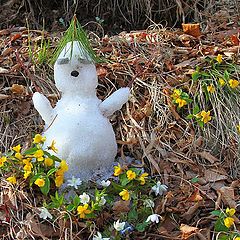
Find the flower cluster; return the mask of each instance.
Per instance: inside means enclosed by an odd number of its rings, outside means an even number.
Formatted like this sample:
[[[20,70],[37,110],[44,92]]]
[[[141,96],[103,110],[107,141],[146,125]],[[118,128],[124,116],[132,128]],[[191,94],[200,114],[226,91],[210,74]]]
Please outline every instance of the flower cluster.
[[[186,105],[191,102],[191,99],[190,99],[188,94],[185,92],[181,90],[183,89],[174,89],[172,94],[171,96],[173,100],[174,103],[180,108],[184,107]]]
[[[50,189],[51,181],[54,181],[56,187],[60,187],[62,185],[64,177],[64,172],[68,170],[68,167],[65,160],[62,160],[51,154],[43,148],[46,138],[40,135],[41,134],[36,134],[33,139],[33,146],[29,150],[23,151],[20,144],[11,148],[11,149],[5,156],[1,156],[0,161],[0,167],[3,172],[7,173],[12,172],[12,175],[7,178],[7,182],[8,181],[13,184],[17,184],[18,180],[23,179],[28,182],[29,182],[30,186],[37,185],[41,189],[42,193],[46,195]],[[55,145],[55,141],[52,141],[51,145],[47,149],[52,151],[57,152]],[[59,166],[56,168],[56,162],[59,162]]]

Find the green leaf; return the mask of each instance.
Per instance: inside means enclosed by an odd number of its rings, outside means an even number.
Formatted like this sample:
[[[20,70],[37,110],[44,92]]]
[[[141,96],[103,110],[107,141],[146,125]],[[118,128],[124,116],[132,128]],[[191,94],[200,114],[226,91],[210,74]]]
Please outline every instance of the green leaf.
[[[70,204],[66,207],[67,211],[71,211],[70,212],[76,209],[76,206],[74,204]]]
[[[199,180],[199,178],[197,177],[195,177],[191,179],[192,184],[193,183],[197,183]]]
[[[136,225],[136,229],[140,232],[144,232],[146,227],[150,224],[147,222],[142,222],[144,223],[139,223]]]
[[[50,189],[50,180],[47,176],[44,180],[45,180],[45,185],[42,187],[40,187],[41,192],[45,195],[47,195]]]
[[[51,174],[52,174],[57,171],[57,168],[54,168],[50,169],[47,173],[48,178]]]
[[[73,200],[74,207],[75,205],[77,207],[80,203],[80,198],[76,195]]]
[[[230,79],[230,75],[228,71],[226,69],[224,72],[224,78],[226,81]]]
[[[125,186],[131,181],[127,178],[126,174],[122,174],[119,176],[119,180],[122,186]]]
[[[194,104],[193,113],[195,115],[200,112],[200,108],[197,103],[195,106]]]
[[[190,115],[187,115],[186,119],[190,120],[195,116],[192,114],[188,114]]]
[[[22,154],[26,155],[30,155],[33,154],[38,150],[40,149],[36,147],[32,147],[34,148],[31,148],[27,150]]]
[[[216,216],[220,216],[221,212],[221,210],[215,210],[209,213],[213,214],[212,215]]]
[[[220,232],[228,232],[229,230],[224,224],[223,219],[221,218],[219,218],[216,222],[214,227],[215,231]]]
[[[133,210],[132,208],[130,212],[129,210],[128,217],[128,221],[133,221],[138,219],[138,213],[135,208]]]
[[[196,71],[192,73],[192,79],[195,81],[197,81],[201,75],[200,75],[198,71]]]
[[[117,184],[113,181],[112,181],[111,185],[114,189],[118,191],[122,191],[123,187],[121,185]]]

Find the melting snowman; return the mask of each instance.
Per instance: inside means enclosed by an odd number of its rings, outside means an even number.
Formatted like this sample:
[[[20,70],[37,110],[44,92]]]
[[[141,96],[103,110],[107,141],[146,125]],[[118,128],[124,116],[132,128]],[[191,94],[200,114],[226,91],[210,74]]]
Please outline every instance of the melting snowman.
[[[45,123],[45,130],[43,135],[46,136],[46,141],[45,146],[49,146],[53,140],[56,141],[56,148],[59,150],[57,156],[62,159],[66,159],[69,169],[64,178],[68,179],[74,176],[86,181],[91,179],[97,173],[104,174],[112,165],[117,152],[117,146],[114,132],[112,126],[107,118],[121,108],[123,104],[127,102],[130,92],[128,87],[119,89],[103,101],[97,98],[96,93],[96,89],[98,82],[96,68],[90,56],[83,50],[78,41],[68,42],[61,52],[54,66],[54,77],[57,88],[61,91],[62,95],[61,99],[57,102],[56,107],[52,108],[47,98],[43,95],[37,92],[33,96],[33,100],[34,106],[41,116]]]

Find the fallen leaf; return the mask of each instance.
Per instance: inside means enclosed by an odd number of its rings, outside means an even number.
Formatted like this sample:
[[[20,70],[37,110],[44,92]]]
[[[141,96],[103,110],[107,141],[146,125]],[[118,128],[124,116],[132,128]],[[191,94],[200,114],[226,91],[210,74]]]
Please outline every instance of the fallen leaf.
[[[22,85],[17,84],[13,84],[11,88],[9,89],[15,94],[21,95],[24,94],[26,92],[25,87]]]
[[[219,159],[215,157],[211,154],[208,152],[204,151],[202,152],[197,152],[197,156],[198,155],[207,160],[212,164],[214,164],[214,163],[219,161]]]
[[[198,202],[197,202],[186,211],[188,212],[186,212],[181,216],[188,221],[193,218],[195,213],[198,209],[200,207],[201,203],[199,200]]]
[[[186,240],[189,239],[190,236],[194,233],[198,232],[200,230],[196,227],[193,227],[185,224],[181,224],[180,229],[180,230],[182,233],[182,240]]]
[[[226,187],[226,186],[221,188],[217,191],[221,194],[221,198],[224,203],[225,204],[231,208],[236,208],[237,205],[235,199],[234,188],[230,187]]]
[[[204,177],[206,180],[206,181],[210,182],[214,182],[218,181],[225,180],[228,178],[227,174],[225,175],[222,174],[217,172],[218,171],[212,170],[210,170],[206,169],[205,172]]]
[[[129,199],[128,201],[118,200],[120,201],[116,201],[113,205],[112,209],[114,212],[114,214],[118,215],[124,212],[129,212],[130,210],[130,203]]]
[[[194,191],[194,193],[189,197],[188,201],[190,201],[194,202],[203,200],[202,196],[200,194],[199,189],[196,188]]]
[[[97,67],[97,73],[98,77],[105,77],[107,74],[107,69],[102,67]]]
[[[197,38],[197,37],[201,36],[200,25],[199,23],[194,24],[190,23],[184,24],[183,22],[182,26],[184,33],[188,34]]]

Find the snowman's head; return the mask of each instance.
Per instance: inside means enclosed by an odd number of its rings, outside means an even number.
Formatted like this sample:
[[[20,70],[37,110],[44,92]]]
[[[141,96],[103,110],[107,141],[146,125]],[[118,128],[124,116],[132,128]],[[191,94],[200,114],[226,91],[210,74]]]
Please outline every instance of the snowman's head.
[[[75,93],[78,95],[90,95],[95,94],[96,89],[97,85],[97,77],[96,68],[92,60],[85,50],[81,47],[78,41],[68,42],[62,51],[54,65],[54,77],[57,88],[63,93]]]

